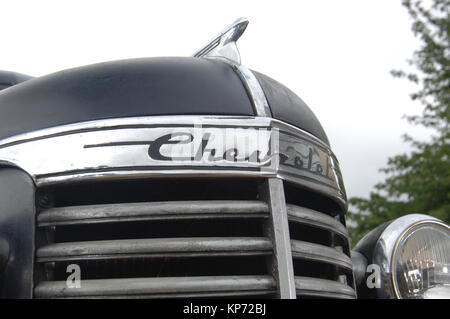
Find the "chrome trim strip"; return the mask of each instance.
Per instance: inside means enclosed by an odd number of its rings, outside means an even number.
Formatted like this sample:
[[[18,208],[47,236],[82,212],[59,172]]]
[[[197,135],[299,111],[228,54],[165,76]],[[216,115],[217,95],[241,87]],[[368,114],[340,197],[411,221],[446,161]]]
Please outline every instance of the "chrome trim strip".
[[[294,259],[303,259],[308,261],[312,261],[325,263],[333,265],[344,268],[348,270],[352,270],[352,264],[351,260],[348,256],[343,253],[338,251],[334,248],[318,244],[303,241],[295,240],[291,239],[290,243],[291,247],[292,255]]]
[[[187,219],[194,220],[209,219],[246,218],[268,218],[269,214],[269,209],[268,204],[262,201],[252,200],[212,200],[194,201],[174,201],[123,203],[88,205],[50,208],[39,213],[37,217],[37,223],[38,227],[47,227],[63,225],[75,225],[101,223],[110,223],[135,221]]]
[[[296,291],[298,296],[318,297],[352,299],[356,299],[356,292],[351,287],[344,284],[329,280],[316,278],[304,277],[296,276],[295,279]]]
[[[275,175],[266,172],[256,172],[244,171],[238,172],[232,169],[220,171],[212,170],[214,169],[197,171],[194,168],[192,171],[184,170],[169,170],[171,171],[160,170],[156,171],[144,170],[139,171],[135,170],[116,171],[112,167],[110,172],[99,172],[92,168],[92,172],[78,173],[71,173],[67,175],[39,177],[36,181],[36,186],[48,186],[63,183],[74,182],[103,181],[123,179],[137,179],[160,178],[194,178],[198,177],[211,178],[249,178],[272,177]]]
[[[211,116],[205,115],[199,116],[175,115],[173,116],[153,116],[133,117],[109,119],[89,121],[69,124],[42,129],[17,135],[2,139],[0,139],[0,149],[8,146],[45,138],[92,131],[98,131],[115,129],[136,128],[169,127],[180,126],[180,125],[191,126],[206,124],[228,127],[238,126],[247,127],[269,127],[272,120],[271,118],[257,118],[250,116]],[[223,120],[226,120],[226,124],[224,124]]]
[[[14,166],[22,169],[32,176],[37,186],[70,181],[95,179],[160,177],[199,176],[215,176],[278,177],[332,196],[344,207],[346,203],[345,193],[338,161],[328,146],[307,132],[280,121],[267,117],[229,116],[154,116],[101,120],[65,125],[23,134],[0,140],[0,165]]]
[[[282,299],[295,299],[294,271],[292,255],[290,247],[290,236],[284,188],[283,182],[279,179],[273,178],[267,178],[260,187],[259,194],[264,201],[268,202],[270,213],[265,235],[270,238],[273,244],[273,259],[268,267],[272,270],[272,274],[277,281],[278,289],[278,296]]]
[[[47,262],[122,259],[174,257],[183,257],[187,258],[194,257],[231,256],[245,256],[268,255],[272,254],[272,243],[268,238],[258,237],[179,237],[175,238],[155,238],[110,240],[56,243],[44,246],[38,249],[36,253],[36,261],[39,263]]]
[[[151,298],[198,297],[225,296],[232,297],[242,295],[274,294],[276,290],[276,283],[272,276],[213,276],[179,277],[141,278],[111,279],[100,279],[84,280],[80,289],[67,289],[66,281],[45,281],[38,284],[34,289],[35,297],[40,298],[125,298],[153,297]]]
[[[266,97],[261,85],[258,80],[250,69],[243,65],[235,62],[223,57],[208,57],[209,59],[223,62],[231,66],[241,80],[246,90],[250,97],[256,116],[261,117],[271,117],[272,115],[269,104]]]
[[[297,223],[309,226],[319,228],[326,231],[333,233],[341,237],[343,240],[348,241],[349,237],[348,232],[346,227],[336,219],[330,216],[320,212],[314,210],[299,206],[290,204],[287,204],[287,209],[288,217],[290,222]]]
[[[252,71],[243,65],[234,65],[235,70],[241,79],[249,94],[257,116],[266,117],[272,116],[268,102],[264,92],[259,82],[255,76]]]
[[[199,125],[203,124],[230,127],[239,126],[253,128],[263,128],[271,126],[284,130],[291,131],[298,136],[306,139],[325,149],[327,149],[332,153],[328,145],[310,133],[290,124],[274,118],[268,117],[238,116],[213,116],[203,115],[199,116],[183,115],[175,115],[171,116],[154,116],[132,117],[110,119],[98,120],[67,124],[38,130],[0,139],[0,149],[14,144],[18,144],[34,140],[89,131],[96,131],[116,129],[135,128],[170,127],[184,125]]]

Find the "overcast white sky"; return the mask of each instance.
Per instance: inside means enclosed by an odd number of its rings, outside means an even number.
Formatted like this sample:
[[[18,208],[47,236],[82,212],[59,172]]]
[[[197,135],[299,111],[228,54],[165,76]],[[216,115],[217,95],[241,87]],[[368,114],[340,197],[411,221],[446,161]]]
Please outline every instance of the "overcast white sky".
[[[415,128],[402,119],[402,115],[421,112],[421,105],[411,101],[409,95],[415,88],[406,81],[393,78],[390,74],[390,69],[407,67],[406,60],[419,45],[410,30],[410,20],[400,0],[387,0],[245,1],[82,1],[10,1],[0,0],[0,69],[39,76],[77,66],[112,60],[140,57],[171,56],[190,56],[221,29],[241,16],[249,17],[250,24],[238,44],[243,64],[268,75],[284,84],[299,95],[313,110],[326,130],[333,149],[340,161],[348,196],[367,196],[373,185],[383,178],[377,171],[387,163],[387,157],[409,149],[401,140],[401,135],[406,132],[418,137],[425,137],[429,134],[423,129]]]

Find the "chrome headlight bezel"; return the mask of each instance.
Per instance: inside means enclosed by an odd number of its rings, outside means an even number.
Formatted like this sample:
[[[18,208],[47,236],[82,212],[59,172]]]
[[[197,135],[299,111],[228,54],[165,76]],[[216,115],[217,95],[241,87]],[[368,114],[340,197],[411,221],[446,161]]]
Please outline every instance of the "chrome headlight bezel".
[[[395,274],[393,270],[397,254],[397,249],[402,240],[407,233],[414,228],[422,225],[433,224],[442,226],[450,230],[450,226],[449,226],[438,219],[428,215],[416,214],[411,214],[399,218],[393,221],[383,232],[376,243],[373,255],[373,263],[380,267],[380,287],[377,292],[379,298],[401,298],[399,291]]]

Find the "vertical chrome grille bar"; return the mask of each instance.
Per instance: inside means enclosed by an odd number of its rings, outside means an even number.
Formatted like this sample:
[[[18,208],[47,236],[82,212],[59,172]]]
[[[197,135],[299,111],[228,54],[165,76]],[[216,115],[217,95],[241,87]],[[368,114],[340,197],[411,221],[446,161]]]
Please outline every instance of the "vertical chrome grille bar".
[[[272,264],[272,273],[277,282],[278,293],[278,297],[284,299],[296,299],[296,292],[290,239],[287,212],[283,184],[282,180],[277,178],[268,178],[261,184],[260,193],[261,198],[267,202],[269,206],[270,213],[266,231],[268,236],[272,239],[274,252]]]

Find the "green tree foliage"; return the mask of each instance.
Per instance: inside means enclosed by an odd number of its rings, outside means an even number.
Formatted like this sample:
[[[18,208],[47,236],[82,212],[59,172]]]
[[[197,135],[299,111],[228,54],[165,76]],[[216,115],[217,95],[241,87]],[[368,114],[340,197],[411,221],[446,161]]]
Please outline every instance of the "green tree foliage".
[[[421,41],[421,47],[413,53],[413,58],[407,61],[415,71],[411,72],[399,71],[391,71],[394,76],[408,79],[418,85],[418,91],[411,95],[411,99],[420,101],[424,108],[422,114],[406,117],[411,124],[420,125],[432,129],[433,133],[429,141],[419,141],[406,134],[403,140],[411,145],[411,152],[395,156],[388,159],[387,167],[380,170],[386,176],[385,181],[377,184],[368,199],[362,198],[350,198],[350,206],[349,219],[356,222],[356,227],[350,227],[350,232],[354,244],[369,231],[383,222],[393,219],[406,214],[417,213],[429,214],[450,223],[450,141],[449,126],[450,112],[449,108],[450,100],[450,0],[415,1],[406,0],[402,3],[408,11],[413,21],[412,30]]]

